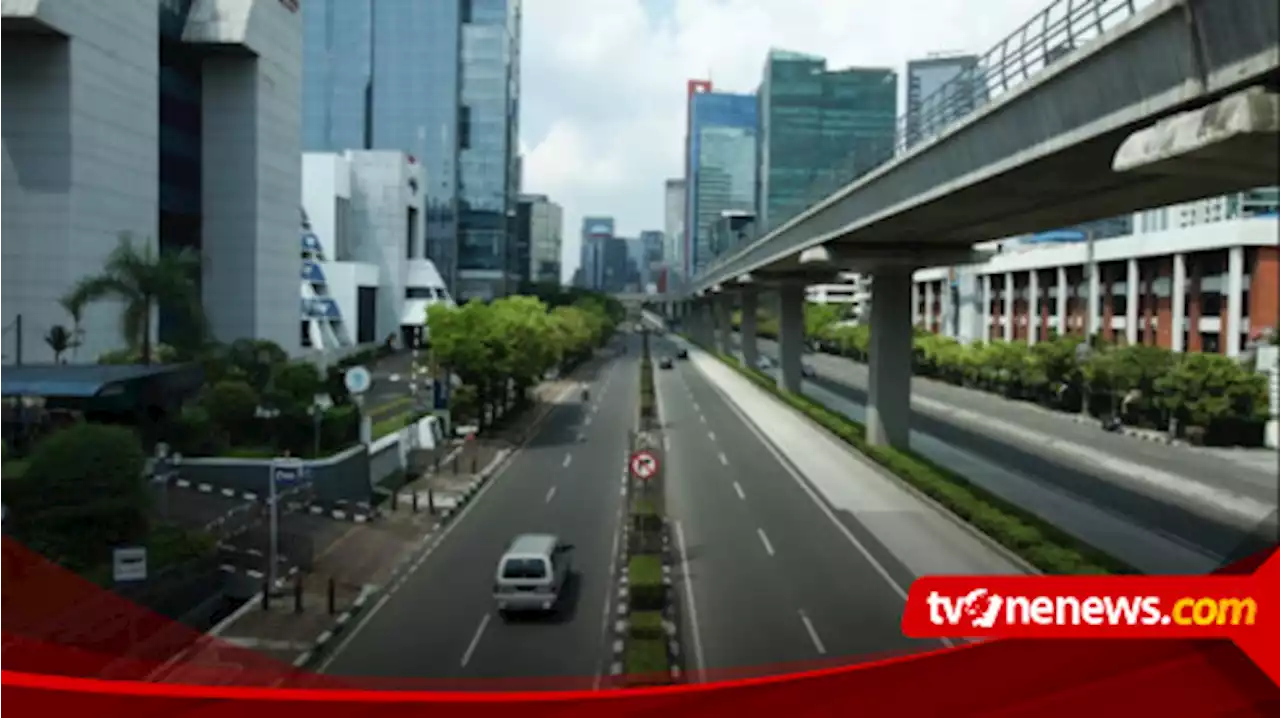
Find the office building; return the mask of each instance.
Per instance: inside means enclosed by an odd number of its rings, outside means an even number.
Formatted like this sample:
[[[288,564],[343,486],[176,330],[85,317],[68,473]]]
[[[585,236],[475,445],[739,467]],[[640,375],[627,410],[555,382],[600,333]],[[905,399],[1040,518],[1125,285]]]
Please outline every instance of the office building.
[[[683,186],[686,198],[682,201],[683,217],[681,232],[681,246],[678,253],[681,259],[678,269],[681,276],[687,278],[691,277],[693,264],[692,238],[690,229],[694,224],[692,199],[693,189],[693,169],[694,165],[693,144],[694,99],[699,95],[711,92],[714,87],[709,80],[687,80],[686,85],[686,126],[683,149],[684,170],[683,175]]]
[[[988,100],[988,94],[985,75],[982,71],[979,56],[962,54],[936,54],[926,58],[908,61],[906,68],[906,143],[910,146],[937,135],[953,121],[968,114]]]
[[[561,280],[561,261],[563,226],[563,214],[561,206],[551,200],[545,195],[520,195],[517,238],[527,236],[527,241],[521,238],[518,243],[528,247],[528,260],[522,271],[527,275],[528,281],[559,284]]]
[[[601,239],[600,283],[597,290],[607,293],[616,293],[629,291],[629,284],[632,288],[637,284],[638,275],[629,250],[629,240],[615,236],[610,236]]]
[[[350,151],[343,153],[304,153],[302,157],[302,203],[304,222],[302,241],[302,346],[324,351],[381,342],[394,335],[405,346],[421,346],[426,339],[426,307],[434,303],[452,301],[438,271],[424,254],[421,217],[425,200],[422,191],[425,178],[422,165],[406,153],[389,151]]]
[[[610,217],[584,217],[582,221],[579,269],[581,273],[579,282],[575,282],[575,286],[599,291],[604,286],[605,266],[605,251],[607,242],[614,237],[614,220]]]
[[[100,273],[121,232],[132,233],[135,244],[157,252],[189,247],[203,258],[200,274],[194,278],[215,338],[222,340],[250,337],[274,341],[290,352],[299,351],[296,281],[299,260],[296,245],[284,239],[297,236],[298,222],[302,18],[296,4],[274,0],[113,0],[109,2],[46,1],[4,4],[3,169],[3,314],[5,362],[52,360],[43,338],[54,325],[73,330],[73,320],[57,302],[79,279]],[[82,343],[67,359],[86,363],[123,346],[118,305],[97,302],[86,309],[81,323]],[[155,338],[164,343],[191,328],[161,307],[152,323]],[[221,16],[241,18],[242,22],[214,22]]]
[[[749,242],[751,238],[750,232],[754,226],[756,218],[754,213],[734,210],[726,210],[714,221],[708,226],[708,243],[714,256],[719,256],[732,253]]]
[[[1179,351],[1215,352],[1237,357],[1259,333],[1280,326],[1280,250],[1276,244],[1280,218],[1262,215],[1158,229],[1094,244],[1098,273],[1098,330],[1103,339],[1128,344],[1147,344]],[[1087,248],[1083,242],[1030,246],[1021,251],[1004,251],[982,264],[960,267],[937,267],[916,271],[913,319],[918,327],[968,340],[999,339],[1034,343],[1055,333],[1085,334],[1088,326]],[[960,291],[952,293],[948,287],[954,283]]]
[[[404,151],[423,162],[428,180],[424,235],[428,254],[459,298],[491,298],[513,290],[518,282],[517,253],[512,246],[519,189],[518,125],[521,12],[519,0],[471,0],[457,3],[402,0],[309,0],[306,7],[306,137],[308,150],[337,152],[358,148]]]
[[[684,233],[686,194],[686,184],[684,178],[666,179],[664,186],[664,226],[665,244],[663,253],[669,280],[680,275],[684,266]]]
[[[775,227],[806,209],[818,195],[825,195],[890,158],[893,152],[897,110],[896,72],[888,69],[853,68],[829,71],[824,58],[775,49],[768,53],[758,96],[760,117],[758,184],[755,191],[760,230]]]
[[[691,104],[691,139],[689,147],[689,178],[687,182],[687,210],[686,245],[689,255],[686,265],[689,276],[695,276],[706,268],[715,257],[710,241],[709,228],[726,211],[754,212],[757,162],[757,104],[754,95],[707,92],[693,94]]]

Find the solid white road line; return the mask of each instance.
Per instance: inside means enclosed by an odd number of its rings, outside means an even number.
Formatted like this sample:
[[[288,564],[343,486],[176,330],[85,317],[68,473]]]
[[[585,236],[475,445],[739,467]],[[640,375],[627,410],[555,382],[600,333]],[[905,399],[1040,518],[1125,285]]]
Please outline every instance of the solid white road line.
[[[800,609],[799,615],[817,651],[821,655],[826,655],[826,650],[817,632],[810,619],[804,611]]]
[[[743,490],[739,483],[736,480],[733,484],[735,490],[741,500],[745,500],[745,495]]]
[[[469,645],[461,659],[460,666],[465,668],[475,651],[482,636],[490,620],[490,616],[487,612],[483,617]]]
[[[775,551],[763,529],[759,528],[756,530],[768,554],[771,556],[775,556]]]
[[[568,467],[572,460],[572,454],[566,454],[563,464],[564,467]]]
[[[724,452],[719,452],[719,459],[722,465],[728,466],[729,462]]]
[[[686,601],[688,605],[689,621],[693,641],[695,665],[699,680],[705,680],[705,663],[691,575],[688,563],[686,544],[681,522],[676,521],[675,526],[677,545],[685,590]]]
[[[550,503],[556,493],[556,486],[552,486],[547,493],[545,499],[545,503]]]

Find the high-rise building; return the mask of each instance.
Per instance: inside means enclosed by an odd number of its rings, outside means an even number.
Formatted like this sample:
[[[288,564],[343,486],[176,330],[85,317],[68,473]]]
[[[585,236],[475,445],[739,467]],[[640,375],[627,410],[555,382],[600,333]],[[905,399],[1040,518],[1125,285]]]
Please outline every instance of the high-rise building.
[[[520,195],[518,215],[519,228],[516,235],[527,235],[528,262],[524,271],[529,281],[543,283],[550,282],[559,284],[561,280],[561,261],[563,226],[563,215],[561,206],[544,195],[530,195]]]
[[[986,78],[980,67],[980,58],[974,55],[956,54],[938,54],[926,58],[908,61],[906,72],[906,143],[910,146],[934,136],[956,119],[968,114],[987,100]]]
[[[689,160],[690,173],[686,189],[689,221],[686,228],[686,246],[692,250],[686,261],[686,276],[695,276],[709,265],[714,257],[707,228],[727,210],[753,212],[755,203],[757,138],[757,105],[755,95],[703,92],[692,96]]]
[[[81,279],[99,274],[122,233],[131,233],[135,248],[158,252],[188,247],[203,259],[199,276],[192,276],[215,339],[259,338],[274,341],[292,354],[300,351],[298,303],[302,14],[295,3],[272,1],[117,0],[85,3],[68,0],[43,0],[39,3],[3,3],[4,53],[14,71],[4,74],[3,291],[4,362],[47,362],[53,358],[43,340],[52,327],[78,328],[57,301]],[[91,363],[102,353],[124,347],[118,304],[100,303],[87,307],[79,323],[81,343],[65,359]],[[152,337],[167,344],[188,338],[192,324],[179,307],[160,307]],[[233,13],[241,22],[209,22],[208,15]]]
[[[605,253],[607,241],[613,239],[615,225],[612,217],[584,217],[582,221],[580,259],[581,282],[577,286],[598,291],[604,287],[605,267]],[[624,260],[625,264],[625,245],[624,247]]]
[[[691,277],[693,250],[691,228],[694,224],[693,207],[691,201],[693,190],[693,173],[694,169],[693,146],[694,98],[700,94],[712,92],[713,86],[710,80],[688,80],[686,84],[686,128],[683,151],[684,165],[683,183],[685,198],[682,204],[683,220],[681,230],[681,240],[679,274],[684,277]]]
[[[598,287],[599,291],[610,293],[616,293],[628,291],[628,285],[635,283],[637,278],[634,272],[628,245],[634,241],[615,236],[611,236],[602,239],[601,281]]]
[[[420,159],[426,171],[425,256],[433,261],[459,299],[496,297],[515,288],[517,256],[512,247],[519,187],[518,126],[521,8],[519,0],[475,0],[459,3],[404,0],[309,0],[306,7],[304,121],[305,150],[338,151],[356,148],[400,150]]]
[[[830,71],[824,58],[774,49],[768,55],[759,92],[760,121],[758,185],[756,189],[757,228],[763,230],[776,226],[806,209],[816,197],[828,193],[890,158],[893,154],[897,108],[895,71],[887,69],[850,68]]]
[[[684,232],[686,193],[686,184],[683,178],[665,180],[664,223],[665,244],[663,255],[670,277],[679,276],[684,266]]]

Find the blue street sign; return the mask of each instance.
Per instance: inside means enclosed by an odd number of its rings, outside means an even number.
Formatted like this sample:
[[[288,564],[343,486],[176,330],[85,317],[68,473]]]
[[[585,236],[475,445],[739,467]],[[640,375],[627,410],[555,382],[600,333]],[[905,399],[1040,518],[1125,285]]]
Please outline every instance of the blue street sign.
[[[281,462],[277,462],[272,465],[272,474],[274,482],[279,485],[292,485],[302,480],[305,476],[306,471],[304,465],[300,462],[294,461],[289,463]]]

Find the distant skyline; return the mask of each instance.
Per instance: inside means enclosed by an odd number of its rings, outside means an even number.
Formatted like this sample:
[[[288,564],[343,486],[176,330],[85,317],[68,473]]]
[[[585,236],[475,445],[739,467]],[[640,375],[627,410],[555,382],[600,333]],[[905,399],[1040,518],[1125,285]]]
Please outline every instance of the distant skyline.
[[[532,0],[524,4],[521,129],[525,192],[546,194],[564,207],[563,279],[567,280],[579,265],[581,217],[592,214],[616,217],[618,235],[634,237],[642,230],[664,227],[664,180],[683,176],[684,94],[687,79],[711,77],[719,91],[755,93],[770,46],[827,57],[831,69],[852,66],[891,67],[903,73],[907,60],[953,50],[982,54],[1041,10],[1048,0],[986,0],[980,6],[961,0],[902,0],[889,4],[853,0]]]

